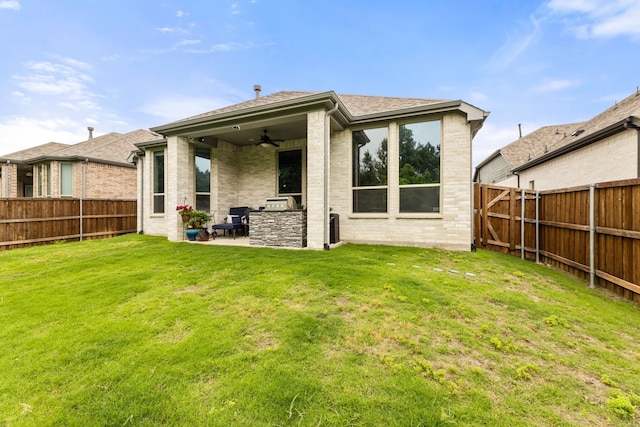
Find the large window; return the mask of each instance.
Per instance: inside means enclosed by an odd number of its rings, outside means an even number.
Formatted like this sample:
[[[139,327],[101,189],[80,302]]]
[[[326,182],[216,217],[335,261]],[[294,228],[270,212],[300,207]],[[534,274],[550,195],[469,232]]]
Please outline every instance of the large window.
[[[52,183],[51,174],[51,164],[47,162],[46,167],[46,196],[50,197],[51,195],[51,181]]]
[[[287,151],[278,151],[278,197],[293,196],[299,207],[302,203],[302,150],[291,150]]]
[[[62,163],[60,166],[60,197],[71,197],[73,194],[73,164],[67,163]]]
[[[399,125],[399,208],[400,213],[427,213],[440,212],[440,185],[441,179],[440,166],[441,125],[439,120]]]
[[[38,164],[37,169],[37,186],[38,190],[37,191],[37,196],[42,198],[43,194],[43,166]]]
[[[210,202],[211,198],[210,187],[210,169],[211,165],[210,154],[210,149],[206,148],[196,148],[195,159],[195,178],[196,200],[196,209],[201,211],[210,212]]]
[[[352,135],[353,165],[353,213],[387,213],[387,154],[388,134],[387,127],[369,129],[354,131]]]
[[[165,209],[165,174],[164,155],[163,151],[153,152],[153,213],[164,213]]]

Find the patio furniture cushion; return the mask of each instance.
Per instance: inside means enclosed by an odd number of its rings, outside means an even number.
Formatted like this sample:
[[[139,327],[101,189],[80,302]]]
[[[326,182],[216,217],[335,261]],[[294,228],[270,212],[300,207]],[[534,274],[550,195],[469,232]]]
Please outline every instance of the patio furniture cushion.
[[[244,230],[246,235],[246,229],[247,225],[243,224],[242,217],[248,217],[248,215],[250,208],[246,207],[231,207],[228,216],[225,218],[225,222],[220,224],[214,224],[212,227],[212,232],[214,239],[216,236],[216,230],[222,230],[226,234],[227,229],[232,235],[235,240],[236,230],[240,229]]]

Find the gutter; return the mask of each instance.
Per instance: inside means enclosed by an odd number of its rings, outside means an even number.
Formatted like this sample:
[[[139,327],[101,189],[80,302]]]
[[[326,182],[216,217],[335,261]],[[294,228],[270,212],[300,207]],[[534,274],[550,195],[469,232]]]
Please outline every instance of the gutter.
[[[78,155],[74,155],[72,156],[42,156],[31,158],[22,162],[24,164],[31,165],[47,161],[59,161],[63,162],[68,161],[68,162],[77,161],[89,161],[93,163],[98,163],[119,166],[131,168],[136,167],[127,162],[121,162],[89,157]]]

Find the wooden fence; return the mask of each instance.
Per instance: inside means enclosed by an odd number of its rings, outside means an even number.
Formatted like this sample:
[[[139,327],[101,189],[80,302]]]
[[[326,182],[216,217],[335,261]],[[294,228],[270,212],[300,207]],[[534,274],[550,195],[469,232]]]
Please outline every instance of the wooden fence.
[[[17,199],[0,199],[0,250],[43,244],[55,241],[71,241],[111,237],[121,234],[136,232],[136,214],[137,206],[135,200],[73,199],[17,198]]]
[[[538,192],[476,183],[474,190],[474,239],[477,247],[510,254],[552,265],[589,280],[592,287],[598,285],[614,291],[632,300],[640,301],[640,179],[635,179],[560,190]]]

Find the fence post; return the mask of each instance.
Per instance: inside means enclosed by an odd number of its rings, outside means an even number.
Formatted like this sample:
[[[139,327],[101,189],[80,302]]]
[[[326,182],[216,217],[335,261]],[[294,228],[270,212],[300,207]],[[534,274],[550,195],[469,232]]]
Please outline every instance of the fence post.
[[[521,259],[525,260],[525,209],[526,193],[526,189],[521,189]]]
[[[590,288],[595,288],[595,190],[596,184],[591,184],[589,187],[589,213],[590,217],[589,234],[589,243],[590,247],[589,260],[590,284]]]
[[[540,264],[540,192],[536,190],[536,263]]]

